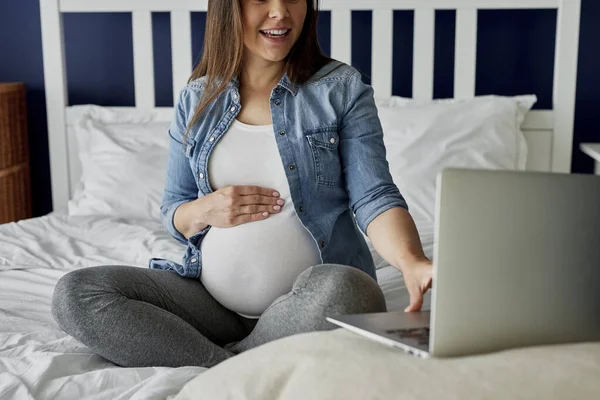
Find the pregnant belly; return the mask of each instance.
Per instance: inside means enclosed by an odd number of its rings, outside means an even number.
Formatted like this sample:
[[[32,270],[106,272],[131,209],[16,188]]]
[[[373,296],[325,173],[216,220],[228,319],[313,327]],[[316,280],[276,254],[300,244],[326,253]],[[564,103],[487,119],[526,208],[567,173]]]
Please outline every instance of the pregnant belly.
[[[230,228],[211,228],[202,242],[202,268],[201,281],[214,298],[227,308],[244,316],[259,317],[275,299],[289,292],[298,275],[311,266],[322,263],[316,243],[308,231],[304,228],[291,207],[286,212],[272,216],[265,220],[244,224]]]

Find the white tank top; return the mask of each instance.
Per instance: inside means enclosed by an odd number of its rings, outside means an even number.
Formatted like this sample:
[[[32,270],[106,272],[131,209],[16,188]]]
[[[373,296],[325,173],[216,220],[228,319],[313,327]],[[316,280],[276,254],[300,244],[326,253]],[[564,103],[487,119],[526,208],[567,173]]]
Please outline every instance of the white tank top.
[[[275,299],[289,292],[297,277],[310,266],[322,263],[317,243],[299,219],[295,211],[284,169],[277,146],[272,125],[264,126],[253,126],[244,124],[236,120],[214,148],[209,159],[208,171],[211,187],[215,190],[232,185],[255,185],[278,190],[285,202],[282,211],[264,220],[244,224],[229,228],[211,228],[201,243],[202,261],[201,281],[214,298],[227,308],[248,318],[258,318]]]

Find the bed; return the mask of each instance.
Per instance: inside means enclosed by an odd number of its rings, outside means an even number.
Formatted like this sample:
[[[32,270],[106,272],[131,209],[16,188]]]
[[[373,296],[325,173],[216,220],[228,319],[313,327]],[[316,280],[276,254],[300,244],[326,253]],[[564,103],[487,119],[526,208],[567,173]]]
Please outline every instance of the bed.
[[[0,226],[0,399],[73,399],[312,398],[386,398],[403,395],[409,398],[436,398],[445,393],[457,398],[469,393],[478,398],[561,397],[560,393],[577,393],[584,398],[600,388],[593,379],[600,370],[600,344],[569,345],[540,349],[526,349],[446,364],[425,364],[340,330],[296,336],[268,344],[212,368],[118,368],[60,330],[49,312],[54,283],[67,271],[96,265],[117,264],[147,268],[149,258],[180,259],[184,248],[168,235],[157,219],[164,174],[167,140],[166,131],[173,109],[155,107],[152,55],[151,12],[171,12],[174,98],[192,73],[190,11],[206,11],[207,0],[46,0],[41,3],[41,12],[54,212],[45,216]],[[331,11],[331,57],[350,63],[351,57],[350,35],[352,10],[373,10],[373,62],[372,77],[392,174],[412,209],[427,256],[433,256],[435,174],[446,166],[507,169],[567,173],[570,169],[572,148],[580,0],[322,0],[321,9]],[[553,109],[532,111],[536,96],[475,96],[477,9],[553,8],[558,10]],[[136,108],[107,108],[96,106],[67,106],[62,15],[66,12],[102,12],[107,11],[132,12]],[[433,100],[434,13],[437,9],[456,9],[455,99]],[[392,97],[393,9],[415,11],[413,99]],[[401,275],[372,249],[379,282],[390,310],[403,309],[409,302]],[[376,390],[366,389],[351,367],[356,357],[369,358],[370,365],[382,365],[389,375],[363,374],[383,386]],[[526,372],[536,367],[540,385],[562,376],[562,391],[552,392],[556,386],[527,386]],[[402,368],[421,371],[421,375],[407,374],[402,393],[390,383]],[[440,384],[419,392],[416,387],[430,373]],[[523,385],[518,394],[506,385],[520,375]],[[480,377],[472,386],[459,387],[470,377]],[[559,370],[541,368],[560,361],[564,363]],[[424,306],[428,310],[431,298],[427,294]],[[343,349],[355,348],[354,356]],[[260,378],[253,372],[260,365]]]

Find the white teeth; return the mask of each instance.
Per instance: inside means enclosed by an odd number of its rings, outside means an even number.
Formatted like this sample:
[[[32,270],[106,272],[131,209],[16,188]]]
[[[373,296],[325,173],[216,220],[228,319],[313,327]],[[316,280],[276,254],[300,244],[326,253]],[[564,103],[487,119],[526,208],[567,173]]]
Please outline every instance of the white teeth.
[[[263,30],[262,32],[268,35],[275,36],[280,36],[284,35],[288,32],[287,28],[286,30]]]

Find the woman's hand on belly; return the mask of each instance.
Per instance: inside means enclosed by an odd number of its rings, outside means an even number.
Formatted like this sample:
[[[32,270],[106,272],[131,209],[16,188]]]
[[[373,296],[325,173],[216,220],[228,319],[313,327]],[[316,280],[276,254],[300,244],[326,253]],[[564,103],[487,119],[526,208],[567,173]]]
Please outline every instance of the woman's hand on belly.
[[[231,186],[219,189],[212,193],[198,199],[198,212],[203,223],[218,228],[228,228],[243,224],[267,219],[270,215],[279,213],[283,207],[284,201],[277,190],[256,186]]]

